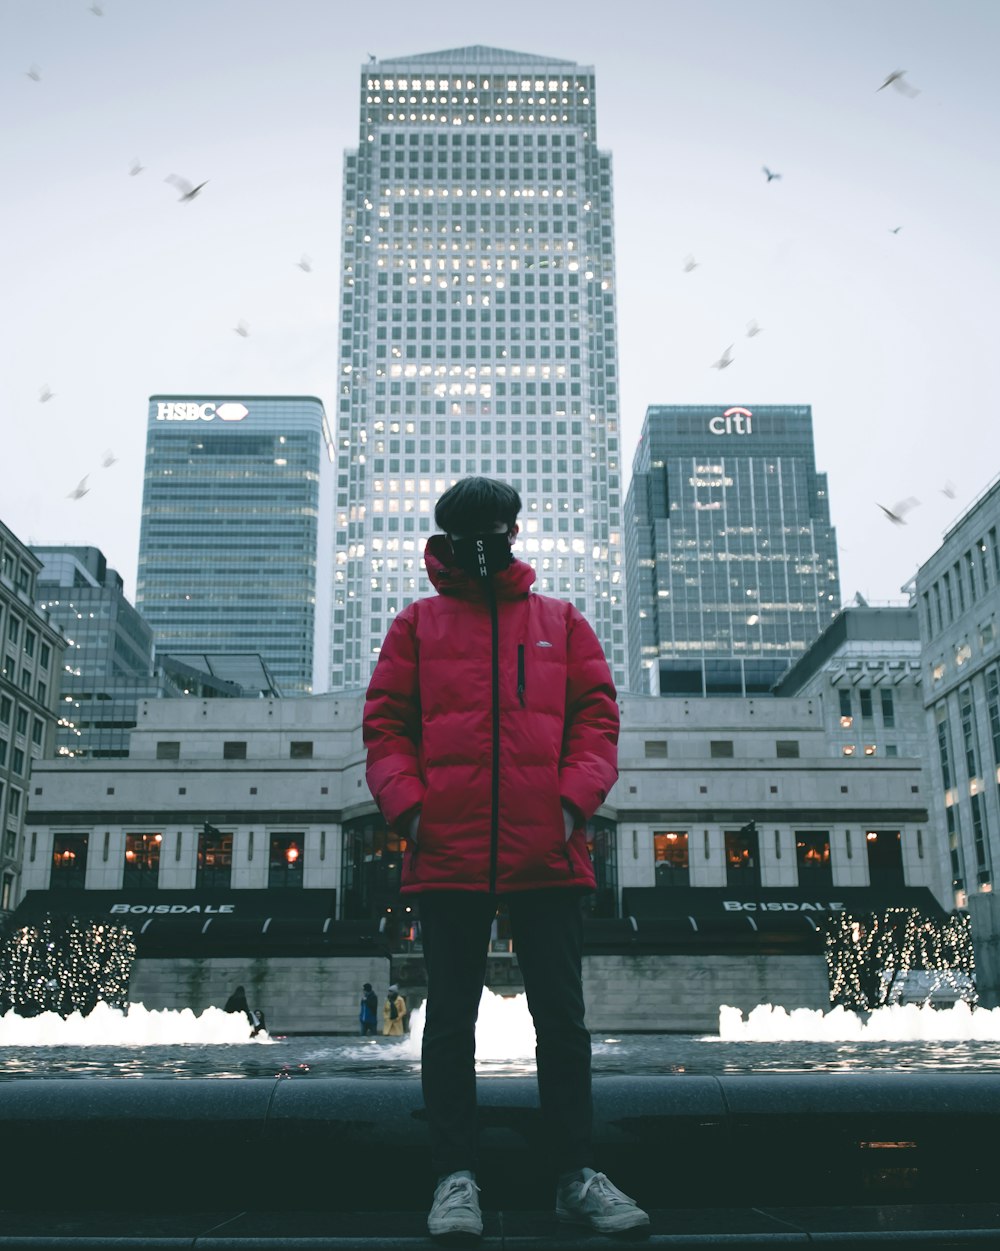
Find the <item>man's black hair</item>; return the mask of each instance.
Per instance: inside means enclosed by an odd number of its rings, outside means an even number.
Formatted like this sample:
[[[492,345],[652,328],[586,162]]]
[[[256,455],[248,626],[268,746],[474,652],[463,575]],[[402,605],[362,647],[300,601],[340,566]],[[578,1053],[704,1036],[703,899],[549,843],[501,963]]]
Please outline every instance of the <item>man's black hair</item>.
[[[503,522],[509,530],[515,525],[522,506],[520,496],[512,486],[498,480],[477,476],[463,479],[451,486],[439,499],[435,507],[435,523],[443,533],[463,535],[488,532],[499,522]]]

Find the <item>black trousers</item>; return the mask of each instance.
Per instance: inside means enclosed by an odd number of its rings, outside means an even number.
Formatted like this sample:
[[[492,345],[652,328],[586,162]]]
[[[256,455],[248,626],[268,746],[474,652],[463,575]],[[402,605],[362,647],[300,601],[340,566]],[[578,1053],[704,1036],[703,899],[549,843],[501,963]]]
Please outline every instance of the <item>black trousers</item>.
[[[463,1169],[476,1170],[478,1149],[475,1059],[475,1025],[484,982],[491,925],[498,905],[497,896],[467,891],[421,893],[419,907],[428,989],[422,1047],[422,1090],[430,1128],[432,1164],[438,1177]],[[554,1166],[558,1174],[590,1166],[592,1123],[590,1035],[585,1027],[581,961],[583,929],[580,892],[568,888],[515,893],[504,897],[508,906],[514,943],[535,1028],[537,1075],[542,1116]]]

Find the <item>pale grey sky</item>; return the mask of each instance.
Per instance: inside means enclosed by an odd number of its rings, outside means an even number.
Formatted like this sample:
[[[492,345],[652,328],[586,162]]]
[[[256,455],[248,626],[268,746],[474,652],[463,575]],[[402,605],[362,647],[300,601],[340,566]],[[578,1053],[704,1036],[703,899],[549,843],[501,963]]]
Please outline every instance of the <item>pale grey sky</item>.
[[[314,0],[98,0],[41,0],[0,0],[0,106],[5,190],[1,242],[0,518],[24,540],[99,545],[134,593],[147,397],[156,392],[319,394],[333,412],[336,375],[342,151],[357,144],[359,72],[369,52],[386,57],[479,43],[574,60],[597,68],[598,142],[614,155],[620,367],[626,471],[648,404],[813,404],[818,467],[828,472],[845,601],[858,589],[872,600],[900,599],[899,588],[938,544],[943,530],[1000,470],[1000,438],[990,395],[1000,254],[997,238],[1000,5],[993,0],[617,0],[509,0],[493,7],[393,0],[369,8]],[[894,528],[877,509],[913,495],[922,503]],[[174,173],[209,186],[189,205],[163,179]],[[898,68],[921,93],[913,98],[879,84]],[[88,471],[92,491],[77,502],[65,496]],[[710,366],[731,342],[735,362],[722,374]],[[312,274],[296,267],[303,252],[313,260]],[[762,164],[784,175],[767,184]],[[100,469],[106,448],[119,460]],[[764,333],[746,338],[750,318]]]

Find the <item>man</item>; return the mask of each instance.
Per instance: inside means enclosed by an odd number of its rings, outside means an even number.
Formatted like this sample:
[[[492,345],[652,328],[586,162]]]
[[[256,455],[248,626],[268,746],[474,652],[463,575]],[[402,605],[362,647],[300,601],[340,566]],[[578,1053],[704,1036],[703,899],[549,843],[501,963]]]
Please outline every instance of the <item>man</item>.
[[[539,1094],[557,1177],[557,1217],[607,1233],[640,1230],[649,1216],[591,1166],[591,1051],[582,990],[582,896],[596,886],[584,828],[617,779],[618,708],[609,668],[594,631],[571,603],[531,593],[535,570],[511,555],[521,504],[517,491],[502,482],[476,476],[456,483],[437,502],[434,519],[443,533],[430,537],[424,563],[438,595],[418,600],[398,614],[387,634],[368,690],[364,719],[368,785],[388,825],[406,836],[401,890],[418,896],[428,991],[422,1049],[422,1084],[438,1183],[427,1223],[432,1236],[449,1240],[478,1238],[482,1231],[476,1174],[475,1022],[484,981],[490,928],[501,896],[506,903],[535,1030]]]
[[[377,1031],[377,1015],[378,999],[370,983],[366,982],[363,986],[363,991],[360,1002],[359,1011],[359,1022],[362,1036],[375,1035]]]

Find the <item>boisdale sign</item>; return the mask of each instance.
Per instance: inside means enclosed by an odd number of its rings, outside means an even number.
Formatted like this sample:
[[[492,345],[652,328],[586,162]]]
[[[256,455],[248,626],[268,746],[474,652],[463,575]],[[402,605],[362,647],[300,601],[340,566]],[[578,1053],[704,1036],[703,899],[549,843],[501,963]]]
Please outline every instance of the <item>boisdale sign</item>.
[[[212,421],[217,418],[226,422],[241,421],[249,415],[249,408],[237,401],[219,402],[158,402],[156,420],[161,421]]]
[[[777,901],[757,901],[723,900],[722,905],[725,912],[826,912],[833,913],[846,911],[846,903],[838,901],[823,902],[806,900],[800,901],[789,900]]]
[[[124,902],[113,904],[110,908],[110,914],[151,915],[176,915],[199,914],[207,916],[231,915],[236,912],[236,904],[151,904],[138,904]]]

